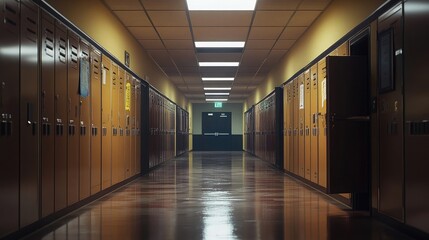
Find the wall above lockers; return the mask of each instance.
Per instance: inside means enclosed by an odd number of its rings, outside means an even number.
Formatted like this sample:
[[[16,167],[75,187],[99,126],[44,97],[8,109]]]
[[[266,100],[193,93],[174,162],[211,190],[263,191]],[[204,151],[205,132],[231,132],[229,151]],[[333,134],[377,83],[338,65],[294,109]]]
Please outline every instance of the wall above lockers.
[[[124,51],[130,52],[130,69],[141,78],[146,80],[154,87],[171,100],[183,108],[187,110],[187,99],[175,86],[153,61],[145,51],[140,44],[126,29],[116,17],[105,5],[101,0],[93,0],[89,1],[85,0],[66,1],[62,0],[46,0],[46,2],[68,19],[80,29],[124,64]]]
[[[360,1],[350,0],[333,0],[326,10],[291,48],[279,62],[270,72],[265,80],[258,87],[255,91],[246,101],[244,105],[245,111],[258,102],[274,90],[275,87],[281,85],[306,66],[339,40],[345,35],[365,20],[369,16],[388,0],[364,0]]]

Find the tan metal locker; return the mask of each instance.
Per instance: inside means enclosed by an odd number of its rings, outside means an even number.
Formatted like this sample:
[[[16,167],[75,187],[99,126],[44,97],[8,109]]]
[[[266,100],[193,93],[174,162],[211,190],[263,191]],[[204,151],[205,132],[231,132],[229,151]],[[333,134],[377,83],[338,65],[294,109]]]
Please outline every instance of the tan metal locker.
[[[68,187],[67,202],[70,205],[77,202],[79,198],[79,131],[77,130],[79,126],[79,106],[80,98],[78,93],[79,87],[79,40],[78,36],[69,30],[68,33],[69,50],[68,69],[68,137],[68,151],[67,174],[67,183]]]
[[[311,122],[310,126],[311,130],[310,151],[311,165],[310,163],[311,175],[311,181],[317,184],[318,182],[318,132],[319,132],[317,119],[318,119],[318,72],[317,63],[311,67],[311,97],[310,109],[311,115]]]
[[[290,119],[289,118],[290,116],[288,110],[288,102],[289,104],[288,95],[288,85],[283,86],[283,97],[284,95],[283,102],[283,121],[284,119],[283,126],[283,136],[284,140],[283,142],[284,146],[283,147],[284,151],[283,162],[284,170],[289,171],[290,171],[290,167],[289,162],[290,164],[289,154],[290,150],[289,148],[288,127]]]
[[[305,153],[304,151],[305,163],[305,178],[309,180],[311,180],[311,142],[310,134],[311,124],[311,76],[310,69],[308,69],[304,74],[304,86],[305,90],[304,99],[304,122],[305,126],[304,131],[304,139],[305,141],[304,146]]]
[[[298,171],[299,176],[304,177],[305,177],[305,152],[304,125],[304,97],[305,93],[304,74],[302,74],[298,77],[297,94],[297,102],[294,104],[297,104],[298,112],[298,122],[299,120],[298,127],[298,155],[299,173]]]
[[[91,98],[91,182],[91,190],[90,194],[93,195],[101,190],[101,72],[102,74],[101,65],[101,55],[99,51],[95,49],[91,49],[90,58],[91,56],[91,82],[90,86]]]
[[[299,117],[298,110],[299,104],[298,79],[296,79],[298,78],[294,79],[292,83],[293,99],[293,129],[293,133],[292,137],[293,143],[293,173],[297,174],[298,176],[299,172],[299,121]]]
[[[289,82],[287,85],[288,97],[288,103],[287,110],[289,114],[288,120],[289,120],[287,128],[288,128],[287,133],[288,140],[289,144],[288,149],[289,147],[289,156],[288,154],[289,160],[289,171],[292,172],[294,171],[294,149],[293,145],[294,143],[293,139],[294,115],[293,116],[294,111],[293,102],[294,102],[293,91],[293,82]]]
[[[81,89],[86,85],[85,81],[87,80],[88,88],[91,74],[90,67],[90,52],[89,45],[81,40],[80,43],[80,52],[79,56],[80,66],[80,84],[79,82],[80,89],[80,93],[79,112],[80,116],[79,123],[80,147],[79,154],[80,152],[79,165],[79,199],[81,200],[86,198],[90,196],[90,192],[91,188],[90,184],[91,176],[91,154],[90,150],[91,145],[90,124],[91,120],[90,116],[91,112],[91,96],[88,91],[88,96],[85,97],[84,89]]]
[[[122,157],[122,167],[123,171],[124,179],[130,176],[131,157],[130,150],[130,142],[131,138],[130,133],[130,118],[131,96],[131,83],[132,79],[130,74],[128,72],[124,72],[124,76],[123,87],[124,90],[121,97],[121,105],[120,110],[123,117],[123,125],[124,129],[123,142],[122,140],[123,145],[123,149],[121,157]]]
[[[101,103],[102,111],[102,156],[101,160],[102,172],[102,190],[103,190],[111,186],[112,182],[111,183],[112,177],[111,173],[112,167],[112,161],[111,148],[112,144],[111,127],[111,98],[112,70],[112,63],[110,59],[106,56],[102,54],[102,88],[101,86],[102,94],[102,99]]]
[[[55,31],[55,211],[61,210],[67,206],[67,144],[68,132],[66,128],[66,124],[68,119],[68,111],[67,86],[68,88],[67,79],[67,66],[68,58],[67,35],[67,29],[58,22],[56,22]]]
[[[19,48],[9,48],[10,53],[6,54],[0,50],[0,69],[2,76],[0,80],[0,151],[2,155],[0,163],[0,238],[19,229],[19,98]],[[18,45],[20,40],[19,38],[20,12],[19,3],[13,0],[2,0],[0,4],[2,11],[0,11],[0,18],[9,20],[0,22],[0,48]],[[2,160],[7,158],[7,161]]]
[[[326,88],[327,84],[326,75],[326,59],[323,59],[318,62],[318,124],[318,129],[319,127],[318,136],[318,169],[319,177],[318,181],[320,186],[325,187],[327,186],[327,130],[326,115],[327,95]]]
[[[135,107],[136,101],[136,95],[135,91],[136,83],[135,84],[136,80],[133,76],[132,80],[131,89],[130,110],[131,114],[130,121],[131,134],[130,135],[130,159],[131,163],[130,168],[130,176],[134,176],[136,173],[136,141],[135,136],[136,122],[136,115],[135,117],[136,111],[136,105]]]
[[[136,172],[137,174],[141,173],[141,99],[141,82],[137,80],[136,81],[136,105],[135,103],[136,109]]]
[[[39,149],[40,131],[39,118],[39,80],[38,75],[39,71],[38,54],[38,36],[39,28],[38,11],[37,7],[31,2],[26,2],[26,4],[21,4],[21,38],[20,71],[20,165],[20,226],[26,226],[38,220],[39,216]]]
[[[40,51],[41,59],[41,117],[40,121],[42,126],[41,137],[41,217],[44,217],[54,212],[55,190],[55,142],[54,127],[55,111],[54,113],[55,105],[54,99],[55,93],[55,73],[54,69],[55,35],[54,19],[46,13],[42,11],[41,32],[41,47]]]
[[[337,48],[337,52],[338,56],[349,56],[349,42],[347,41],[345,42]]]
[[[122,165],[122,140],[123,130],[119,120],[120,118],[119,102],[120,94],[120,84],[119,67],[114,63],[112,63],[112,83],[111,112],[112,119],[111,122],[111,126],[112,142],[111,149],[112,165],[111,169],[112,175],[112,185],[113,185],[119,182],[123,179],[122,174],[123,176]]]

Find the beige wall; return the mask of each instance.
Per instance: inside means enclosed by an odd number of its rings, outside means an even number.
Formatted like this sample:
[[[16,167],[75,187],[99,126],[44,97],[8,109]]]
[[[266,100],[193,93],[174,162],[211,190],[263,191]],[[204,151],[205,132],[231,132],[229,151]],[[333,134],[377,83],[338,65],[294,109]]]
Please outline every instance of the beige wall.
[[[304,34],[280,61],[270,72],[265,80],[246,101],[244,105],[246,111],[254,104],[258,102],[274,90],[275,86],[279,86],[312,61],[355,27],[362,22],[386,1],[384,0],[333,0],[326,10]]]
[[[133,37],[116,17],[101,0],[75,0],[71,1],[57,0],[47,0],[47,2],[65,17],[123,63],[124,61],[124,50],[128,51],[130,54],[131,63],[130,67],[132,71],[142,78],[149,76],[148,82],[178,105],[185,109],[187,106],[187,100],[167,77],[144,51],[138,41]]]

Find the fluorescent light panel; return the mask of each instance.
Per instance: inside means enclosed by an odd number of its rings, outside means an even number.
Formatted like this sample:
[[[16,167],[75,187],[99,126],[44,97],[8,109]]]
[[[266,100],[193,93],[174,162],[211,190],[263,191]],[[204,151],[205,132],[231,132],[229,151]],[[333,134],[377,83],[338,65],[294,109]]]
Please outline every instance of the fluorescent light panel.
[[[245,44],[245,42],[243,41],[196,41],[195,43],[195,47],[198,48],[244,48]]]
[[[239,66],[239,62],[199,62],[199,66],[202,67],[237,67]]]
[[[206,96],[228,96],[231,94],[227,93],[205,93]]]
[[[234,81],[234,78],[232,77],[204,77],[203,76],[202,81]]]
[[[206,99],[206,101],[214,101],[217,102],[226,101],[229,99]]]
[[[207,91],[213,90],[217,90],[221,91],[225,90],[227,91],[231,90],[231,87],[204,87],[204,90],[209,90]]]
[[[188,8],[191,11],[195,10],[210,11],[223,10],[228,11],[239,10],[246,11],[251,11],[255,10],[256,0],[187,0]]]

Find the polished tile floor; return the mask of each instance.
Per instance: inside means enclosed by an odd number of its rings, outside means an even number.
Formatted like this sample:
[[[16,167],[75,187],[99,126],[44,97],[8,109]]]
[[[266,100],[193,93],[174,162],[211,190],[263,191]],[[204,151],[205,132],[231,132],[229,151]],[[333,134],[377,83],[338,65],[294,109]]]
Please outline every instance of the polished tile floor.
[[[365,212],[353,212],[337,202],[315,191],[274,169],[268,164],[250,155],[240,152],[191,152],[166,163],[149,174],[98,200],[78,210],[28,237],[26,239],[118,239],[122,240],[137,239],[291,239],[316,239],[320,240],[329,239],[410,239],[385,224],[372,219]]]

